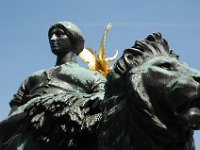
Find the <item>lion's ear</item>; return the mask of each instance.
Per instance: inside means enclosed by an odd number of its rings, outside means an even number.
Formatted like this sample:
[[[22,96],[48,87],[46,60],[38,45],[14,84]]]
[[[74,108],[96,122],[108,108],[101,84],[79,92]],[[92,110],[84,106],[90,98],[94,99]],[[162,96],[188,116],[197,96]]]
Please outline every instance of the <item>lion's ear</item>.
[[[123,56],[124,61],[128,69],[130,69],[136,66],[138,66],[142,61],[143,63],[144,52],[141,51],[141,50],[133,48],[127,48],[129,49],[125,49]]]
[[[146,53],[141,50],[134,48],[127,48],[129,49],[125,49],[123,54],[121,58],[118,60],[117,61],[114,65],[113,69],[116,74],[120,74],[118,75],[121,76],[126,72],[127,72],[132,68],[136,67],[137,66],[143,62],[145,57],[148,57]]]

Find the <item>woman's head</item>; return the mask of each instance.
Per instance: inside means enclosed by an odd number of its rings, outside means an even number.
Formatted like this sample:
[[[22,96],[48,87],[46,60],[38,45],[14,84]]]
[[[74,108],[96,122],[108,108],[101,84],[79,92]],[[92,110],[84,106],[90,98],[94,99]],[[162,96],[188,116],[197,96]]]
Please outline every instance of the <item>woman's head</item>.
[[[55,29],[58,30],[60,29],[62,35],[62,32],[64,32],[64,34],[68,37],[70,41],[74,51],[77,55],[83,50],[84,46],[84,39],[82,35],[81,30],[74,24],[70,22],[64,21],[63,22],[59,22],[53,25],[49,28],[48,34],[49,40],[52,38],[53,34],[54,31],[55,33]]]

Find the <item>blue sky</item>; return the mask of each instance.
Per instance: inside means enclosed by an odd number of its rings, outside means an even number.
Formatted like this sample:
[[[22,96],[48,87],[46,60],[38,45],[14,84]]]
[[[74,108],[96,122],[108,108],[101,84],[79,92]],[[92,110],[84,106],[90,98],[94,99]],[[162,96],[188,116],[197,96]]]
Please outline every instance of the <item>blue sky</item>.
[[[59,21],[65,20],[73,22],[80,27],[86,40],[85,45],[86,47],[90,47],[96,50],[98,49],[103,31],[107,23],[112,23],[113,26],[109,34],[106,42],[107,56],[110,56],[114,54],[114,50],[119,49],[119,56],[121,55],[124,49],[133,45],[135,40],[142,39],[152,32],[160,31],[168,41],[171,49],[173,49],[180,55],[180,59],[190,65],[190,66],[200,70],[200,44],[200,16],[200,0],[166,0],[168,1],[154,0],[151,1],[147,0],[100,0],[102,1],[86,0],[81,1],[73,0],[61,0],[57,1],[41,0],[22,0],[18,1],[4,0],[0,4],[0,16],[1,20],[0,27],[0,44],[1,48],[0,59],[0,66],[1,70],[0,77],[0,120],[6,117],[10,109],[8,104],[13,95],[17,90],[21,82],[29,75],[38,70],[54,66],[55,62],[55,57],[51,54],[47,36],[49,26]],[[195,134],[195,138],[197,150],[200,150],[200,133],[198,130]]]

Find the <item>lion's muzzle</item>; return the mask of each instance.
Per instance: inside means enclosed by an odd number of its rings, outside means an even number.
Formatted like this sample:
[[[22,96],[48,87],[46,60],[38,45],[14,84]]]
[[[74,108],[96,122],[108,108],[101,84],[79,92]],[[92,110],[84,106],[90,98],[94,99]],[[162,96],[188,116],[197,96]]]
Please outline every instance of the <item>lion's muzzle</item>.
[[[200,128],[200,109],[195,107],[194,108],[190,108],[184,115],[184,117],[188,120],[189,124],[190,127],[196,130],[199,130]]]

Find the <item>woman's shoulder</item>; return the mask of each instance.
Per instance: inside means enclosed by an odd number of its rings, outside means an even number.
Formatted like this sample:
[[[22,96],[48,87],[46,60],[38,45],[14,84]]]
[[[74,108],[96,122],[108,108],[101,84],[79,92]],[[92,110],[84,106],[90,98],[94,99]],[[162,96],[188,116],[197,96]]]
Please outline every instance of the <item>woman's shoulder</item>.
[[[90,70],[87,68],[80,66],[78,65],[80,64],[73,64],[73,67],[71,68],[72,70],[71,71],[78,76],[86,78],[93,79],[94,77],[97,78],[105,78],[103,77],[102,76],[98,71],[94,71]]]
[[[35,72],[30,75],[32,76],[37,76],[43,74],[44,74],[44,72],[48,69],[40,69],[42,70],[35,71]]]

